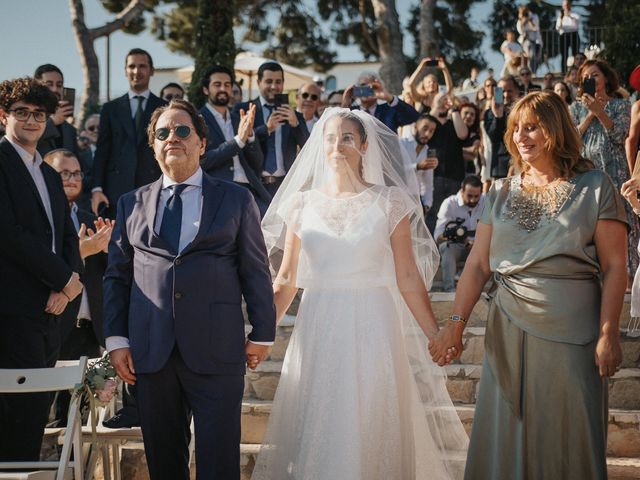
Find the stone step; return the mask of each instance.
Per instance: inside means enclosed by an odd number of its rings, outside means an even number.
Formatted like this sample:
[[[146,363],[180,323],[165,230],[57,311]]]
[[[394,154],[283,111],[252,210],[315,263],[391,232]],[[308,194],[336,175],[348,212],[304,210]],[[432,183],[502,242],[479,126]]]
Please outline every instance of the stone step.
[[[447,387],[453,403],[474,404],[476,400],[476,396],[482,371],[482,366],[475,364],[453,364],[445,366],[447,377]],[[640,368],[623,368],[609,381],[609,407],[615,409],[640,410]],[[255,371],[248,370],[245,379],[245,388],[244,395],[246,399],[265,400],[273,400],[282,368],[282,361],[263,361]]]
[[[640,461],[640,410],[631,410],[611,409],[609,413],[609,419],[607,455],[611,457],[637,457]],[[242,443],[258,445],[262,442],[267,425],[273,402],[267,401],[253,401],[244,400],[242,407]],[[467,432],[471,431],[475,409],[475,405],[456,405],[456,410]]]
[[[615,458],[607,457],[608,480],[638,480],[640,477],[640,459],[636,458]],[[241,480],[250,480],[261,445],[251,444],[241,444]]]

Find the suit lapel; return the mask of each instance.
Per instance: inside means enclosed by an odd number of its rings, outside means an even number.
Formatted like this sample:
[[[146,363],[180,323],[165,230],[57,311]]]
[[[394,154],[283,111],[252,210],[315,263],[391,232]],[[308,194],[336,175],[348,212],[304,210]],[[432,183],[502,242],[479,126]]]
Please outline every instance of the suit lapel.
[[[256,114],[254,122],[254,126],[256,127],[258,126],[265,125],[263,109],[260,100],[259,96],[258,98],[257,98],[250,102],[250,104],[252,103],[256,105]]]
[[[14,163],[10,170],[14,171],[19,178],[25,183],[26,183],[34,195],[44,217],[48,219],[45,208],[38,190],[32,177],[17,151],[13,147],[9,141],[4,138],[0,139],[0,146],[6,155],[8,161]]]
[[[211,141],[209,143],[212,145],[218,145],[225,141],[225,137],[216,120],[212,113],[204,106],[200,111],[204,117],[207,124],[209,128],[209,136]],[[221,141],[218,141],[212,136],[217,135]]]
[[[59,201],[58,194],[60,190],[56,184],[62,181],[58,178],[55,177],[59,174],[46,166],[41,168],[43,176],[49,195],[52,213],[54,228],[55,228],[56,236],[61,235],[64,229],[64,220],[63,216],[65,211],[55,207]],[[63,201],[67,201],[65,197]]]
[[[203,190],[202,209],[200,227],[193,241],[184,248],[181,255],[185,254],[198,243],[201,237],[210,231],[224,197],[224,191],[221,187],[219,182],[204,172],[202,186]]]
[[[165,250],[169,250],[169,245],[158,235],[156,233],[154,229],[157,210],[159,208],[164,208],[164,205],[159,205],[159,198],[162,187],[162,176],[147,189],[141,193],[141,199],[144,207],[147,226],[149,233],[149,246]]]
[[[131,110],[130,102],[128,94],[126,94],[117,100],[118,102],[118,117],[120,118],[120,122],[124,127],[127,133],[132,139],[136,139],[136,135],[134,123]]]

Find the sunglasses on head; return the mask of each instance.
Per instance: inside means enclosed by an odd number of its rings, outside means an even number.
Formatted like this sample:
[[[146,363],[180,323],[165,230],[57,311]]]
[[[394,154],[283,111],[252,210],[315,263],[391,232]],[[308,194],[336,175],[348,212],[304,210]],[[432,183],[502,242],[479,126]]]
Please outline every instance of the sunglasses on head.
[[[310,94],[306,92],[302,92],[304,93],[301,93],[301,97],[306,100],[306,99],[311,98],[312,101],[317,101],[319,98],[319,96],[315,94]]]
[[[169,137],[171,130],[173,130],[175,134],[178,138],[184,139],[188,137],[191,132],[191,127],[183,125],[179,125],[173,129],[166,127],[162,127],[155,130],[154,135],[156,139],[163,141]]]

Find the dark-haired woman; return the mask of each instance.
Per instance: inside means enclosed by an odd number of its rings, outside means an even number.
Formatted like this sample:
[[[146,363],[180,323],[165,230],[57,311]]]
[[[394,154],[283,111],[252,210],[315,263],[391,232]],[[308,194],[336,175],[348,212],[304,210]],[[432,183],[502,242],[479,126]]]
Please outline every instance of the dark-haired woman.
[[[596,167],[608,173],[619,191],[625,181],[629,179],[630,174],[625,152],[625,139],[629,131],[631,106],[627,99],[619,98],[619,82],[617,74],[607,63],[601,60],[587,60],[580,68],[578,74],[579,84],[583,91],[585,79],[593,79],[595,83],[595,97],[585,92],[570,106],[570,112],[582,138],[584,146],[582,152],[583,156],[593,161]],[[628,248],[628,265],[629,287],[638,266],[637,244],[640,238],[640,231],[637,218],[629,205],[625,203],[625,208],[629,225]]]

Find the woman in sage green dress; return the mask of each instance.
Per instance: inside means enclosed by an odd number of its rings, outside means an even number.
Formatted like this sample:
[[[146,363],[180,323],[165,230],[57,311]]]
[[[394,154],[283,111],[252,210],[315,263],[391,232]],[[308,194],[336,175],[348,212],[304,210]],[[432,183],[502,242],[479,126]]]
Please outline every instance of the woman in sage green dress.
[[[444,364],[461,351],[463,326],[491,274],[498,285],[491,300],[486,331],[486,351],[465,473],[465,479],[517,480],[522,479],[606,479],[607,379],[614,374],[621,361],[618,324],[626,283],[626,220],[622,200],[608,175],[580,156],[581,143],[566,106],[553,92],[534,92],[520,100],[509,115],[505,142],[521,174],[496,182],[489,193],[474,245],[459,281],[451,319],[428,347],[435,361]]]

